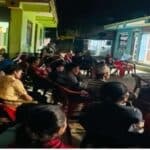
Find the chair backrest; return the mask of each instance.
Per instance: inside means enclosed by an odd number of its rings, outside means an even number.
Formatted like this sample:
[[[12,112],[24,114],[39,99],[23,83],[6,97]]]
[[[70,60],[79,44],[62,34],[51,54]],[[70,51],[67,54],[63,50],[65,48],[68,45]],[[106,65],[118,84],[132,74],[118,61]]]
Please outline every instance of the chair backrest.
[[[65,111],[67,116],[73,116],[73,114],[76,114],[74,113],[78,112],[78,109],[77,108],[84,102],[72,100],[72,97],[76,96],[80,96],[80,91],[74,91],[67,88],[56,83],[55,85],[57,89],[56,88],[56,93],[59,98],[60,101],[62,102],[64,111]],[[59,97],[58,95],[59,93]]]

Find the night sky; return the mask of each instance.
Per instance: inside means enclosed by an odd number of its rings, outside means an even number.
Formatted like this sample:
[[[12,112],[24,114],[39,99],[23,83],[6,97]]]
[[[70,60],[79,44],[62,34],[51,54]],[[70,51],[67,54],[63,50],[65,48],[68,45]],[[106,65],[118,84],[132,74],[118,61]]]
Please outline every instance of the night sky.
[[[118,21],[140,17],[147,16],[145,15],[150,15],[150,0],[56,0],[59,20],[59,28],[62,30],[68,29],[72,29],[88,27],[96,25],[100,26],[101,25],[112,23]]]

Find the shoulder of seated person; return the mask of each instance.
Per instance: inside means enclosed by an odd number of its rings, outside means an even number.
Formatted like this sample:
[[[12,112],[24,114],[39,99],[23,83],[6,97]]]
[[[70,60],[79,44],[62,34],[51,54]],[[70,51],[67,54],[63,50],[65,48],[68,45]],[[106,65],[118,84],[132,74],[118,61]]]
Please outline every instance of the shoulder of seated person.
[[[22,81],[18,79],[15,79],[14,77],[14,83],[22,83]]]
[[[10,75],[4,75],[6,76],[1,76],[5,79],[11,81],[15,81],[16,79],[16,78]]]
[[[123,106],[125,107],[121,107],[125,109],[123,110],[128,114],[132,116],[134,116],[136,117],[140,115],[142,116],[142,112],[140,111],[141,110],[135,107],[127,106]],[[135,114],[136,115],[134,115],[134,114]]]

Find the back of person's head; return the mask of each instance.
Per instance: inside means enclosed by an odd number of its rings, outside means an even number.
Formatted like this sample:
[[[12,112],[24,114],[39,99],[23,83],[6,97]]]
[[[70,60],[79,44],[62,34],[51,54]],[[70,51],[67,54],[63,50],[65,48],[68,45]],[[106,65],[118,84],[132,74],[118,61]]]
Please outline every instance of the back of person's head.
[[[59,106],[49,105],[42,105],[36,108],[32,111],[30,116],[28,120],[28,126],[33,132],[38,133],[49,134],[51,137],[55,133],[62,127],[65,125],[66,118],[64,113],[61,110]]]
[[[109,101],[114,103],[123,102],[123,101],[127,99],[124,99],[128,97],[126,97],[128,94],[128,90],[127,88],[123,83],[119,82],[107,82],[109,83],[104,83],[106,84],[102,85],[100,92],[101,98],[103,101]]]
[[[56,137],[58,137],[62,135],[65,131],[66,127],[66,117],[65,115],[62,111],[59,106],[49,105],[40,105],[38,106],[33,108],[30,112],[30,114],[26,120],[26,123],[21,127],[23,128],[19,128],[16,137],[16,143],[18,147],[41,147],[46,142]],[[24,131],[24,136],[19,133],[23,131]]]
[[[65,65],[63,60],[56,60],[58,61],[53,61],[55,62],[51,63],[50,67],[51,65],[52,71],[56,71],[58,67],[62,67],[60,66],[64,67],[64,65]]]
[[[68,63],[70,64],[66,64],[65,69],[66,72],[71,72],[74,68],[79,67],[79,65],[74,63]]]
[[[28,61],[30,65],[31,63],[31,65],[35,63],[37,63],[35,62],[40,60],[40,58],[38,57],[33,56],[29,58]]]
[[[23,61],[27,61],[28,59],[28,55],[26,54],[22,54],[20,57],[21,60]]]
[[[15,71],[19,71],[23,69],[21,66],[22,65],[15,64],[11,64],[7,66],[4,70],[5,74],[8,75],[12,75]]]
[[[104,79],[108,80],[110,77],[110,68],[104,63],[100,63],[96,65],[96,78],[99,79]]]

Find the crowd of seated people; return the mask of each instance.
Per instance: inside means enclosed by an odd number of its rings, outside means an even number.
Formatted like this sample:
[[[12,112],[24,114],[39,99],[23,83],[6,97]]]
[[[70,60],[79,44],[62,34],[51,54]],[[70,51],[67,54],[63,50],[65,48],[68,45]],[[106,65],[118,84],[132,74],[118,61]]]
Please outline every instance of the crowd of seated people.
[[[3,66],[0,69],[3,72],[0,76],[0,121],[7,122],[7,117],[3,115],[2,110],[12,117],[13,124],[10,124],[0,135],[0,147],[19,148],[74,148],[75,146],[67,142],[66,145],[60,137],[65,133],[68,121],[68,116],[61,105],[56,104],[43,104],[39,103],[39,99],[37,99],[30,94],[26,88],[25,84],[22,80],[22,75],[24,72],[24,77],[30,76],[33,81],[31,86],[39,85],[37,88],[52,89],[51,91],[53,94],[54,85],[60,85],[60,86],[73,91],[77,91],[78,95],[69,95],[69,100],[73,103],[79,100],[88,101],[88,103],[79,114],[78,120],[85,130],[86,134],[81,143],[81,147],[95,148],[126,147],[150,147],[149,140],[149,132],[146,133],[144,121],[147,122],[143,116],[145,116],[144,108],[134,103],[130,107],[128,104],[129,92],[127,87],[123,84],[117,81],[113,82],[108,81],[110,77],[110,67],[105,63],[97,63],[94,67],[94,75],[92,79],[82,80],[80,66],[79,62],[75,61],[75,57],[69,57],[73,60],[67,62],[57,55],[48,55],[46,51],[42,52],[41,57],[37,56],[19,56],[12,60],[7,58],[2,54],[2,61],[7,59],[11,62]],[[140,95],[138,99],[142,99]],[[8,108],[12,109],[12,113]],[[59,95],[59,92],[54,93]]]
[[[86,144],[90,144],[94,147],[101,147],[105,146],[112,147],[130,145],[130,146],[135,144],[133,140],[132,141],[128,141],[128,136],[130,136],[130,132],[140,132],[144,125],[143,124],[143,119],[141,111],[134,107],[126,106],[126,103],[128,100],[129,95],[127,87],[123,84],[118,82],[108,82],[102,86],[100,91],[101,93],[101,101],[91,104],[88,108],[84,110],[80,121],[86,131],[86,140],[88,140]],[[92,124],[95,123],[94,125]]]
[[[101,91],[101,98],[102,102],[93,103],[82,111],[80,122],[86,130],[86,136],[82,142],[81,147],[96,148],[102,147],[106,148],[111,147],[149,147],[149,135],[143,134],[143,126],[144,126],[142,114],[140,110],[134,107],[130,107],[125,105],[128,99],[128,91],[126,86],[121,83],[117,82],[108,82],[102,86]],[[15,126],[9,128],[0,135],[0,147],[19,148],[75,148],[75,146],[64,143],[61,139],[61,137],[65,132],[67,125],[67,119],[65,114],[59,106],[52,105],[30,104],[25,104],[18,107],[16,113],[16,117]]]

